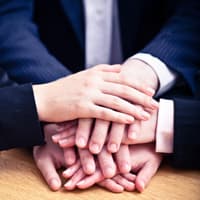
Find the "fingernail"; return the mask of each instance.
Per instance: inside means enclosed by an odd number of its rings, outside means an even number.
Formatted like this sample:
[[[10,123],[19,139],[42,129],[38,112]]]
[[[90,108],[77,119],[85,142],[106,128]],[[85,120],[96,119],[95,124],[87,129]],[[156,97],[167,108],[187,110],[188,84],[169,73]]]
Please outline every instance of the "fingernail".
[[[99,145],[95,143],[93,143],[90,147],[91,152],[95,154],[99,153],[100,149]]]
[[[109,146],[109,151],[113,153],[117,152],[118,148],[117,144],[113,143],[112,142]]]
[[[56,144],[58,142],[59,136],[57,135],[53,135],[52,138],[52,139]]]
[[[50,182],[50,186],[55,189],[57,189],[59,187],[59,183],[57,179],[53,178]]]
[[[85,180],[83,180],[79,182],[75,185],[79,186],[83,185],[85,182]]]
[[[150,114],[144,111],[142,111],[141,114],[142,118],[145,120],[149,119],[150,118]]]
[[[71,175],[72,170],[70,168],[68,169],[63,172],[63,176],[66,177],[70,177]]]
[[[123,167],[127,174],[129,171],[130,173],[131,167],[129,163],[125,163],[124,162]]]
[[[151,88],[147,88],[146,90],[149,94],[149,95],[153,96],[155,94],[155,90]]]
[[[59,145],[63,146],[61,145],[65,144],[67,144],[65,143],[69,140],[67,139],[62,139],[58,141]]]
[[[134,117],[128,116],[126,119],[126,123],[133,123],[134,121]]]
[[[68,187],[72,185],[72,181],[70,180],[63,186]]]
[[[84,138],[83,137],[79,137],[77,142],[77,146],[81,148],[85,147],[86,146],[86,142]]]
[[[137,137],[137,133],[133,131],[130,131],[128,134],[128,138],[132,140],[135,140]]]
[[[157,101],[153,100],[151,102],[151,106],[156,109],[157,108],[159,107],[159,103]]]
[[[145,185],[143,181],[141,181],[140,184],[142,191],[145,189]]]

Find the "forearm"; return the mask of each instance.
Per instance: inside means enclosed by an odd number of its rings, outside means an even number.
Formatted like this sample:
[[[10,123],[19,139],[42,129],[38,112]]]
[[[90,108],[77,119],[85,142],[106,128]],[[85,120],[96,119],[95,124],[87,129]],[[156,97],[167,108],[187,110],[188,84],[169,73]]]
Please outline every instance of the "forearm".
[[[195,153],[200,152],[200,139],[199,135],[200,125],[199,121],[200,117],[199,108],[200,110],[200,105],[199,100],[194,100],[182,99],[174,98],[175,111],[174,130],[174,150],[172,156],[172,164],[177,167],[198,168],[199,170],[200,166],[200,161],[197,157]]]
[[[0,97],[0,106],[1,114],[0,121],[1,125],[0,144],[0,148],[1,150],[18,147],[24,147],[43,144],[43,135],[38,118],[33,95],[32,90],[32,86],[29,84],[24,85],[7,87],[5,87],[0,89],[1,94]]]

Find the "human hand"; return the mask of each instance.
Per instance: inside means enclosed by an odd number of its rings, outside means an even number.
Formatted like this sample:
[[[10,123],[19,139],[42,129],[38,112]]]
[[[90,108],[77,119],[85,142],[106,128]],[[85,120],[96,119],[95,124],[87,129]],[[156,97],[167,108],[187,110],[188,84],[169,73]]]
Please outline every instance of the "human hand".
[[[57,122],[71,120],[78,118],[97,118],[124,123],[131,123],[135,117],[139,119],[146,119],[149,115],[145,111],[139,112],[131,102],[139,102],[146,107],[157,107],[157,103],[148,97],[148,101],[144,100],[149,96],[138,91],[131,87],[124,84],[119,73],[121,69],[119,66],[100,65],[92,68],[58,80],[50,83],[33,86],[33,90],[39,117],[41,121]]]
[[[157,171],[159,167],[162,160],[162,155],[158,153],[155,152],[155,147],[153,143],[149,144],[131,145],[129,149],[130,150],[131,162],[131,173],[128,174],[127,173],[125,177],[124,174],[119,174],[124,177],[119,177],[119,180],[116,180],[116,176],[108,180],[110,181],[104,180],[98,183],[98,184],[112,191],[111,186],[116,184],[113,183],[114,180],[118,183],[118,187],[116,186],[115,185],[115,190],[121,186],[126,190],[129,191],[136,189],[140,192],[143,192],[145,188],[146,188],[150,181]],[[84,186],[92,182],[92,177],[88,177],[84,179],[83,179],[81,184],[79,182],[79,188],[82,183]],[[132,172],[133,173],[137,176],[131,181],[130,177]],[[133,183],[134,180],[134,185],[131,186],[130,183]],[[126,178],[126,181],[123,179]]]
[[[152,110],[151,112],[151,116],[148,120],[144,121],[135,120],[135,121],[133,124],[129,125],[127,125],[122,142],[124,144],[136,144],[149,143],[155,141],[156,135],[157,119],[158,115],[158,111],[156,110]]]
[[[69,179],[64,186],[67,190],[72,190],[77,187],[81,189],[85,189],[93,185],[98,182],[103,181],[101,185],[108,188],[112,191],[119,192],[124,190],[124,188],[128,190],[133,190],[135,184],[130,183],[130,179],[126,180],[117,173],[124,173],[127,178],[134,177],[131,175],[127,175],[130,170],[129,166],[127,170],[127,163],[130,164],[130,160],[128,146],[124,146],[122,145],[116,155],[115,154],[116,163],[114,162],[113,155],[108,152],[104,147],[101,152],[97,155],[97,159],[94,159],[93,155],[86,149],[79,149],[79,154],[80,160],[65,171],[63,172],[63,176],[67,179]],[[115,177],[112,181],[107,179]],[[121,187],[117,182],[118,180],[122,185]],[[80,181],[83,179],[85,181]],[[93,169],[93,171],[90,170]]]
[[[90,187],[96,183],[97,183],[106,188],[110,190],[116,192],[124,191],[124,187],[128,191],[136,189],[141,192],[146,188],[150,181],[157,171],[159,167],[162,160],[162,155],[155,152],[154,144],[141,144],[137,145],[131,145],[129,149],[130,150],[131,164],[131,172],[136,174],[136,178],[133,179],[134,183],[130,182],[131,178],[127,178],[128,182],[124,181],[125,176],[131,177],[130,173],[120,174],[124,178],[120,180],[122,181],[116,180],[116,176],[120,173],[116,170],[112,178],[106,179],[103,173],[100,169],[98,162],[97,164],[96,171],[91,175],[86,175],[81,167],[80,162],[66,170],[63,174],[65,178],[70,178],[68,182],[66,183],[65,188],[68,189],[73,189],[77,187],[81,189],[85,189]],[[117,182],[117,186],[114,182],[113,181]],[[120,188],[121,185],[121,190]]]
[[[102,149],[106,141],[107,150],[112,153],[116,153],[119,149],[124,134],[125,128],[125,124],[116,123],[112,123],[112,124],[108,121],[97,119],[96,120],[90,119],[79,119],[78,122],[78,126],[76,129],[76,133],[72,130],[71,132],[70,129],[69,129],[61,134],[52,136],[54,137],[54,141],[59,144],[62,148],[67,148],[72,146],[76,144],[79,148],[89,148],[90,152],[94,154],[98,154]],[[129,142],[130,142],[131,141],[127,138],[123,140],[128,143]],[[75,133],[75,135],[71,135],[71,133]]]
[[[77,161],[74,165],[70,166],[67,170],[63,172],[63,176],[68,180],[64,186],[66,190],[72,190],[76,188],[82,189],[86,189],[92,186],[97,183],[100,186],[107,189],[112,192],[116,192],[117,193],[122,192],[125,190],[129,191],[133,191],[135,187],[134,181],[136,177],[135,175],[130,173],[126,174],[118,174],[113,177],[114,178],[107,178],[106,180],[102,173],[98,166],[97,166],[96,170],[93,174],[88,176],[86,175],[81,167],[80,161]]]
[[[58,169],[62,167],[67,167],[67,163],[65,161],[63,152],[61,148],[57,145],[52,142],[51,137],[55,132],[63,131],[71,125],[74,123],[70,122],[66,124],[62,122],[62,125],[54,124],[49,124],[44,126],[44,131],[46,144],[42,146],[35,146],[33,149],[33,156],[36,164],[38,168],[42,174],[47,183],[52,190],[59,190],[61,186],[61,180],[57,171],[57,169]],[[65,149],[66,153],[71,157],[75,157],[74,159],[76,160],[76,156],[74,150],[69,148],[70,149]]]
[[[79,119],[78,128],[77,127],[76,138],[76,145],[80,148],[86,148],[87,145],[89,149],[93,154],[98,154],[102,149],[105,143],[106,141],[107,143],[107,148],[109,152],[114,153],[118,151],[123,137],[125,125],[123,124],[116,123],[112,123],[112,124],[108,121],[97,119],[95,121],[91,119]]]
[[[136,178],[135,183],[136,189],[141,192],[146,188],[150,181],[157,171],[161,163],[162,159],[162,155],[158,153],[155,152],[155,146],[152,142],[148,144],[130,145],[129,148],[131,156],[131,163],[132,167],[131,171],[136,174]]]
[[[140,91],[150,95],[151,96],[153,96],[159,85],[159,81],[157,76],[153,69],[147,64],[144,62],[140,60],[136,59],[129,59],[124,63],[122,64],[122,68],[120,73],[122,77],[126,84]]]
[[[78,152],[80,160],[79,159],[80,166],[85,175],[90,175],[94,173],[95,173],[95,169],[99,168],[101,171],[104,178],[110,178],[114,176],[117,172],[126,174],[127,173],[131,170],[131,162],[129,151],[129,149],[127,145],[121,145],[118,152],[114,154],[109,153],[104,145],[102,151],[95,157],[94,157],[88,149],[78,149]],[[67,172],[71,169],[65,171],[67,171]],[[70,176],[72,175],[74,174],[70,174]]]

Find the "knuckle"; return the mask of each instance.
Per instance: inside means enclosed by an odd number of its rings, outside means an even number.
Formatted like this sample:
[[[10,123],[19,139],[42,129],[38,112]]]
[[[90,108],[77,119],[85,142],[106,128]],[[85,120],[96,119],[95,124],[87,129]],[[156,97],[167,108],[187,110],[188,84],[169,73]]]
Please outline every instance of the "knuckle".
[[[105,118],[107,113],[105,109],[101,109],[99,112],[99,117],[103,119]]]
[[[114,97],[113,98],[112,103],[115,108],[119,108],[121,103],[119,99],[120,98]]]

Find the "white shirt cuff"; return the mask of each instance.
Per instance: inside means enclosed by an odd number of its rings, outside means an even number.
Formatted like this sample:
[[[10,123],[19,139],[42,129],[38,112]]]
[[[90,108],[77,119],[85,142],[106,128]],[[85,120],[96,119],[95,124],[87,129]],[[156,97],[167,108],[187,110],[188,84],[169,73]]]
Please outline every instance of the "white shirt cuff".
[[[176,73],[168,69],[168,68],[165,63],[164,63],[159,59],[158,58],[151,55],[152,54],[142,53],[138,53],[136,54],[129,59],[138,59],[144,62],[150,66],[155,72],[156,73],[159,80],[159,87],[156,96],[157,97],[169,90],[174,84],[176,80],[177,75],[176,74]]]
[[[156,152],[163,153],[173,153],[173,149],[174,131],[174,104],[172,100],[160,99],[159,107],[157,124],[156,135]]]

